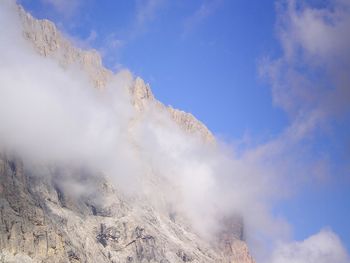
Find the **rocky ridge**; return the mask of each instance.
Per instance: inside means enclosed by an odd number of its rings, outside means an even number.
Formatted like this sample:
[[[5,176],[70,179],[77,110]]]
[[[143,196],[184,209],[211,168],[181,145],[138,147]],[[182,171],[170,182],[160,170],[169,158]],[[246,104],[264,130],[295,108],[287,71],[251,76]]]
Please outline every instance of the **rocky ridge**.
[[[228,225],[225,231],[219,235],[216,244],[207,242],[199,237],[188,225],[176,220],[174,216],[157,210],[146,203],[135,203],[120,192],[108,180],[96,172],[90,172],[77,167],[37,166],[28,166],[15,156],[3,154],[0,157],[0,262],[175,262],[209,262],[250,263],[254,262],[243,239],[243,225],[240,220]],[[73,64],[79,65],[87,74],[96,88],[103,90],[114,74],[103,67],[99,54],[95,51],[86,51],[73,47],[69,41],[62,36],[53,23],[47,20],[37,20],[20,8],[19,12],[23,23],[23,36],[30,41],[37,52],[42,56],[55,58],[64,67]],[[187,133],[200,137],[206,142],[215,143],[214,137],[208,129],[192,115],[166,106],[155,99],[149,86],[141,78],[136,78],[130,92],[133,99],[132,103],[137,111],[142,112],[152,104],[159,110],[167,112],[176,123]],[[95,191],[76,196],[62,182],[62,175],[94,186]]]

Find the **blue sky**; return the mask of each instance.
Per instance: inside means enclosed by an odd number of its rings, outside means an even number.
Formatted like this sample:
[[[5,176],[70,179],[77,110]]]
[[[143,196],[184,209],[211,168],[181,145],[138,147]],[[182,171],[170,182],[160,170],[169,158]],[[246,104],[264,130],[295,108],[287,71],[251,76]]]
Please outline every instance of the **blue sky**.
[[[280,150],[286,157],[298,161],[295,166],[301,166],[303,182],[292,198],[278,202],[274,208],[275,213],[287,218],[293,228],[295,239],[303,239],[325,227],[331,227],[338,235],[350,251],[350,218],[349,142],[349,88],[346,73],[349,68],[348,38],[342,31],[348,24],[350,13],[348,9],[340,9],[347,1],[298,1],[294,7],[292,1],[256,0],[198,0],[190,1],[148,0],[122,1],[70,0],[21,0],[20,3],[36,17],[49,19],[55,22],[66,35],[83,48],[95,48],[102,53],[105,65],[113,70],[127,68],[150,84],[155,95],[161,102],[192,113],[203,122],[219,137],[233,144],[239,143],[248,149],[288,138],[292,149]],[[332,25],[326,23],[336,11],[341,20]],[[303,128],[298,139],[290,139],[289,130],[299,131]],[[318,16],[317,10],[324,10],[323,17]],[[311,170],[314,175],[304,179]]]
[[[96,32],[96,39],[85,44],[103,50],[107,49],[105,57],[105,64],[112,68],[123,66],[128,68],[151,84],[153,92],[163,102],[193,113],[216,133],[239,138],[245,132],[256,134],[278,132],[286,121],[283,113],[280,109],[271,107],[271,98],[268,87],[264,86],[257,73],[257,66],[261,55],[278,52],[278,46],[274,38],[274,1],[268,1],[163,1],[157,1],[155,10],[150,12],[142,25],[138,25],[138,16],[142,5],[136,1],[104,1],[100,3],[90,1],[81,5],[82,9],[68,17],[51,9],[49,4],[44,4],[40,1],[25,1],[21,2],[38,17],[53,19],[67,34],[80,39],[87,40],[92,32]],[[232,120],[228,123],[217,117],[216,111],[224,114],[229,112]],[[196,14],[202,6],[210,11],[202,15]],[[112,39],[118,43],[112,48],[109,43]],[[243,14],[240,10],[249,10]]]

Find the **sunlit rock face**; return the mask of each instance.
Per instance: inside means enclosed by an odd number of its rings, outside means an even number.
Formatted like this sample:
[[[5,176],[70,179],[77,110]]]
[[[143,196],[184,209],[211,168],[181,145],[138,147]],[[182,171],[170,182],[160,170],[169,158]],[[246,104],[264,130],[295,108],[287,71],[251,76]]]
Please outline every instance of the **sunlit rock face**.
[[[211,143],[215,143],[215,138],[205,125],[196,119],[192,114],[176,109],[175,109],[170,106],[167,107],[155,99],[149,85],[144,82],[141,78],[136,78],[134,87],[132,87],[131,92],[133,99],[133,103],[136,109],[140,111],[144,110],[148,106],[149,102],[155,104],[159,111],[164,110],[169,112],[172,119],[186,132],[196,134],[207,142]]]
[[[79,64],[88,75],[96,88],[103,89],[108,81],[112,77],[112,72],[103,67],[100,55],[95,51],[85,51],[75,47],[66,39],[61,34],[53,23],[47,20],[38,20],[33,18],[30,14],[25,12],[21,7],[20,9],[20,15],[23,22],[23,33],[25,38],[32,42],[33,46],[40,55],[50,57],[54,57],[63,66],[68,66],[75,63]]]
[[[222,219],[220,230],[211,241],[201,237],[186,217],[165,206],[156,206],[141,193],[135,196],[127,194],[102,173],[79,166],[62,166],[55,164],[27,164],[15,155],[4,152],[0,156],[0,262],[162,262],[209,262],[250,263],[254,262],[244,241],[243,222],[240,217]],[[74,47],[56,28],[52,22],[45,20],[37,20],[20,8],[19,13],[23,26],[23,37],[29,41],[38,55],[53,58],[64,68],[71,65],[79,66],[87,75],[94,87],[101,90],[106,89],[109,82],[113,77],[113,73],[103,67],[99,54],[95,51],[85,51]],[[215,147],[215,138],[209,130],[191,114],[165,106],[155,99],[149,86],[141,78],[136,78],[130,88],[130,101],[138,115],[132,122],[137,122],[148,108],[162,112],[184,132]],[[172,189],[172,185],[166,180],[159,178],[150,170],[145,178],[147,186],[154,190],[159,189]],[[66,185],[68,177],[70,184],[84,184],[85,191],[74,191]]]

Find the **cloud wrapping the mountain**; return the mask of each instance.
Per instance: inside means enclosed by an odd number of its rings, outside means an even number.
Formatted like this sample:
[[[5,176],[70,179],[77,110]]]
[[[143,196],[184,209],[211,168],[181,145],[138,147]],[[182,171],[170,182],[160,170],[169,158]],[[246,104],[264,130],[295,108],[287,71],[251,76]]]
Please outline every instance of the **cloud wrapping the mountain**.
[[[220,219],[239,214],[243,218],[246,228],[246,238],[254,243],[267,240],[272,243],[289,238],[289,224],[284,220],[276,217],[270,212],[274,201],[284,196],[293,186],[294,173],[307,174],[310,163],[299,156],[300,142],[327,115],[318,105],[322,99],[310,92],[315,88],[312,84],[309,89],[304,75],[299,78],[303,86],[294,85],[281,75],[281,69],[297,74],[293,67],[294,47],[302,43],[303,49],[312,54],[326,50],[330,53],[328,46],[314,47],[299,34],[299,27],[295,27],[292,19],[287,24],[292,23],[280,36],[293,32],[298,36],[294,42],[286,44],[285,55],[280,59],[269,64],[268,71],[274,85],[274,96],[276,103],[295,116],[290,126],[277,138],[263,145],[247,149],[240,154],[224,145],[209,145],[180,129],[166,113],[153,106],[141,113],[137,113],[132,105],[129,90],[133,84],[133,76],[126,70],[115,75],[104,91],[94,89],[87,76],[77,65],[64,68],[51,58],[39,57],[23,36],[16,6],[13,1],[7,0],[0,4],[0,24],[3,28],[0,38],[0,148],[14,152],[33,162],[46,162],[61,165],[72,164],[83,165],[93,170],[102,171],[116,182],[120,188],[143,191],[161,207],[169,206],[189,217],[196,230],[204,236],[209,236],[220,230]],[[309,242],[335,240],[340,247],[340,241],[331,233],[321,233],[299,245],[294,243],[278,248],[274,255],[276,261],[295,246],[301,250],[294,257],[298,259],[309,252]],[[137,188],[153,174],[165,182],[161,187],[150,184]],[[331,246],[330,242],[325,242],[319,247],[328,249],[342,258],[343,250]],[[292,0],[285,11],[292,17],[294,13]],[[344,89],[337,86],[333,94],[336,98]],[[151,14],[159,1],[149,1],[150,5]],[[304,21],[298,12],[295,25]],[[304,87],[306,95],[300,96],[299,87]],[[330,72],[338,66],[329,63]],[[322,24],[312,12],[310,17]],[[339,21],[345,21],[341,12]],[[284,85],[280,86],[276,79],[281,80]],[[315,101],[310,107],[309,101]],[[297,110],[303,108],[302,114]],[[348,83],[345,75],[344,83]]]
[[[211,238],[220,228],[222,218],[240,214],[246,223],[246,235],[253,237],[256,231],[265,236],[274,236],[281,232],[288,232],[288,228],[283,220],[277,220],[269,213],[270,201],[278,191],[278,182],[272,169],[256,164],[254,160],[244,160],[232,153],[224,151],[217,146],[204,144],[200,139],[186,133],[177,126],[167,113],[151,107],[142,114],[136,113],[131,101],[129,90],[133,83],[133,76],[125,70],[115,75],[104,91],[94,89],[87,76],[76,64],[64,68],[52,58],[40,57],[34,50],[30,43],[24,39],[17,8],[12,1],[1,2],[0,21],[4,29],[0,37],[0,124],[0,147],[5,151],[20,155],[26,162],[45,163],[66,167],[83,166],[94,171],[101,172],[110,177],[126,193],[146,193],[156,206],[163,208],[171,207],[171,210],[188,217],[197,231],[207,238]],[[81,192],[84,185],[71,178],[61,178],[68,191]],[[166,183],[155,189],[153,185],[143,183],[148,177],[155,175]],[[87,186],[85,191],[91,191],[91,187]],[[271,190],[271,185],[277,186]]]
[[[129,167],[125,156],[129,156],[129,148],[125,141],[127,123],[133,114],[133,109],[129,101],[128,88],[132,82],[132,77],[130,73],[121,72],[114,77],[110,84],[114,88],[109,88],[103,93],[96,91],[85,74],[76,66],[65,69],[52,59],[38,56],[29,42],[24,40],[17,8],[12,1],[2,2],[0,19],[3,29],[0,39],[1,43],[0,50],[1,54],[0,71],[0,120],[2,124],[0,131],[0,144],[2,148],[13,150],[28,159],[58,163],[65,163],[76,162],[104,170],[113,169],[109,166]]]

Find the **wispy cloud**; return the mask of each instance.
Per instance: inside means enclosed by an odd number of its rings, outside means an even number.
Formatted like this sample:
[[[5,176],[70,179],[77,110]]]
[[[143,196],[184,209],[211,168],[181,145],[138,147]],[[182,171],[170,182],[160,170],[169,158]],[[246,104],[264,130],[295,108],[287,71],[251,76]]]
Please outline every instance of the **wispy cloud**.
[[[43,3],[51,6],[61,15],[65,17],[69,17],[73,15],[78,9],[81,6],[82,2],[81,0],[39,0]]]
[[[118,62],[119,60],[117,59],[119,54],[120,54],[121,50],[125,44],[126,41],[120,39],[116,33],[110,33],[102,40],[101,44],[98,49],[100,52],[104,60],[113,71],[117,71],[121,69],[122,65]]]
[[[118,33],[114,32],[111,32],[104,36],[100,38],[100,44],[98,48],[108,66],[112,68],[112,70],[118,70],[123,67],[120,63],[116,62],[117,60],[118,54],[120,54],[123,47],[134,40],[147,32],[149,25],[153,20],[157,18],[158,13],[165,4],[166,4],[167,0],[136,0],[136,6],[134,10],[132,22],[127,25],[122,32]]]
[[[288,136],[290,142],[299,143],[306,139],[311,139],[321,135],[325,139],[332,137],[332,140],[338,141],[334,134],[334,124],[340,125],[343,130],[349,130],[346,119],[350,111],[350,74],[350,52],[348,48],[350,44],[350,36],[346,33],[350,25],[350,3],[346,1],[335,0],[329,2],[329,5],[323,8],[317,8],[292,0],[277,2],[277,35],[280,41],[283,53],[279,58],[263,58],[260,69],[263,76],[267,77],[271,85],[272,95],[274,104],[282,108],[289,115],[291,123],[282,137]],[[325,160],[331,161],[327,156]],[[289,140],[283,140],[284,144]]]
[[[138,25],[143,25],[151,20],[155,17],[158,10],[165,2],[167,0],[139,0],[137,1],[136,14],[136,20]]]
[[[206,19],[215,13],[217,9],[222,5],[223,0],[204,0],[201,4],[194,12],[191,16],[187,17],[184,24],[184,30],[183,35],[185,35],[189,33],[195,29],[197,27]]]
[[[262,164],[262,171],[269,171],[270,176],[274,174],[282,189],[296,191],[306,184],[317,182],[321,183],[325,180],[335,182],[341,177],[347,175],[334,172],[334,161],[338,166],[347,165],[334,159],[330,154],[333,149],[327,148],[322,154],[313,149],[322,141],[332,140],[344,145],[337,137],[337,126],[341,126],[342,132],[350,130],[347,120],[350,109],[350,74],[350,53],[348,47],[350,43],[350,36],[346,33],[350,25],[350,2],[339,0],[329,1],[327,5],[321,8],[310,5],[294,0],[276,2],[277,18],[276,32],[282,48],[282,55],[276,58],[263,58],[260,69],[263,76],[267,77],[271,85],[273,101],[276,106],[280,107],[288,114],[290,123],[280,135],[264,144],[247,150],[244,154],[246,160],[250,160],[252,168]],[[277,248],[274,261],[269,260],[266,262],[322,262],[322,251],[334,258],[339,258],[338,262],[349,262],[340,241],[333,232],[322,232],[302,242],[284,243],[283,248]],[[333,246],[329,240],[337,241],[340,246]],[[282,182],[287,179],[288,185]]]
[[[137,0],[136,2],[136,6],[134,18],[134,22],[130,27],[129,33],[129,37],[133,38],[143,33],[147,30],[148,24],[154,20],[156,18],[159,11],[162,7],[166,4],[167,0]]]
[[[95,41],[99,38],[99,34],[95,30],[91,30],[88,35],[84,38],[85,37],[78,37],[74,35],[68,33],[62,30],[61,31],[65,37],[71,41],[74,45],[80,48],[87,49],[92,49],[93,45],[94,47]]]
[[[133,19],[118,35],[115,31],[108,34],[103,37],[101,46],[98,48],[101,52],[105,58],[109,59],[110,61],[115,60],[115,54],[120,51],[120,49],[128,43],[134,40],[148,31],[150,23],[157,18],[158,13],[167,2],[169,0],[136,0],[136,5],[133,14]],[[121,66],[117,62],[117,67]]]
[[[303,118],[307,120],[307,116],[320,116],[319,121],[336,117],[350,110],[350,77],[348,73],[350,69],[350,37],[347,32],[350,27],[350,3],[346,1],[334,0],[329,8],[318,9],[305,5],[298,5],[299,1],[290,0],[277,3],[278,19],[277,31],[283,50],[283,56],[277,59],[264,61],[262,69],[269,78],[272,85],[272,93],[275,104],[283,108],[294,118]]]

